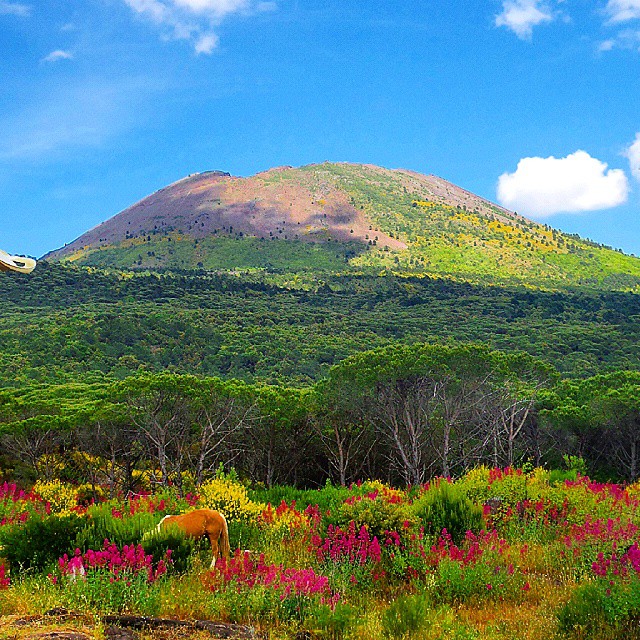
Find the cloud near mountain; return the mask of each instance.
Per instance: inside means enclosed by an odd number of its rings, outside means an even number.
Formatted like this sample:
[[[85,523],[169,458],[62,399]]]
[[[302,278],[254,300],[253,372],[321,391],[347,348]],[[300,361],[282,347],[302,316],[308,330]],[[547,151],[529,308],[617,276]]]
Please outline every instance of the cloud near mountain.
[[[549,157],[527,157],[520,160],[515,172],[502,174],[498,180],[497,199],[503,206],[526,215],[537,217],[550,216],[559,213],[577,213],[611,208],[627,202],[629,184],[625,172],[620,169],[609,169],[607,164],[591,156],[585,151],[579,150],[563,158]]]

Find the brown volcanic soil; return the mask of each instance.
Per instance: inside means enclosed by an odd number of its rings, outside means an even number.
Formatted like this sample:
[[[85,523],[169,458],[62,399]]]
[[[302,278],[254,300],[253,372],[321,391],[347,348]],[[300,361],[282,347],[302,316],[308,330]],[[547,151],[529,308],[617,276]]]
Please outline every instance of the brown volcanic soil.
[[[220,172],[206,172],[187,177],[154,193],[89,231],[64,247],[48,254],[48,258],[60,258],[77,250],[116,244],[129,238],[150,235],[154,233],[176,232],[195,238],[201,238],[214,234],[242,234],[259,237],[268,237],[270,233],[279,237],[307,241],[335,240],[368,242],[366,237],[370,232],[370,223],[362,212],[350,203],[345,193],[330,184],[305,184],[305,181],[279,180],[278,175],[283,169],[276,168],[249,178],[234,177]],[[392,250],[406,248],[404,243],[377,230],[378,246],[388,245]]]
[[[400,240],[388,235],[366,216],[361,205],[366,203],[368,187],[386,191],[399,188],[419,200],[427,200],[493,215],[509,225],[526,219],[435,176],[401,169],[391,170],[371,165],[338,163],[314,165],[297,169],[290,167],[277,167],[248,178],[235,177],[223,172],[209,171],[189,176],[159,190],[87,232],[71,243],[44,257],[59,259],[79,251],[114,245],[133,238],[173,233],[187,238],[202,238],[212,235],[242,235],[318,242],[329,239],[368,243],[372,229],[378,239],[377,246],[403,250],[407,245]],[[357,181],[356,198],[346,189],[352,181]]]

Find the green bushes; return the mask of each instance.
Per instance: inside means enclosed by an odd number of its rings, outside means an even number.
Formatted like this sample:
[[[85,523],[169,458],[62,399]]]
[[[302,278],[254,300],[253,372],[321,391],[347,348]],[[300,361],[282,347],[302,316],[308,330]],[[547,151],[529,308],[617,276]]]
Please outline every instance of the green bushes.
[[[75,515],[60,516],[54,515],[41,518],[32,517],[19,526],[7,526],[0,528],[0,543],[2,547],[2,555],[14,570],[42,570],[53,564],[64,554],[73,550],[75,540],[83,525],[83,519]]]
[[[430,607],[427,598],[423,595],[415,595],[411,596],[402,596],[396,599],[382,614],[382,627],[385,638],[400,639],[411,637],[423,627],[425,626],[428,616]]]
[[[443,479],[438,485],[432,487],[422,496],[415,501],[412,506],[412,512],[423,524],[428,533],[439,535],[445,528],[455,544],[463,540],[467,531],[477,532],[483,528],[482,508],[474,504],[455,487]]]
[[[114,517],[112,513],[112,506],[108,503],[91,509],[91,518],[79,534],[76,542],[78,547],[84,550],[101,548],[104,540],[108,540],[120,546],[140,543],[145,535],[153,530],[157,523],[157,517],[151,513],[141,512],[125,517]]]
[[[583,638],[592,638],[598,640],[611,638],[636,637],[640,615],[640,578],[635,577],[627,582],[598,580],[580,585],[572,594],[571,599],[558,611],[559,630],[565,634]]]
[[[87,576],[81,579],[66,581],[59,593],[60,602],[65,608],[75,611],[92,614],[101,613],[127,613],[151,616],[155,615],[160,611],[161,597],[161,591],[158,585],[149,583],[144,574],[133,576],[128,580],[114,580],[112,576],[104,572],[88,572]]]
[[[169,528],[160,532],[154,531],[143,539],[142,545],[146,553],[152,556],[153,562],[157,563],[165,558],[168,550],[171,550],[171,566],[173,571],[181,573],[187,571],[190,566],[190,560],[196,543],[191,539],[186,538],[184,534],[178,528]]]

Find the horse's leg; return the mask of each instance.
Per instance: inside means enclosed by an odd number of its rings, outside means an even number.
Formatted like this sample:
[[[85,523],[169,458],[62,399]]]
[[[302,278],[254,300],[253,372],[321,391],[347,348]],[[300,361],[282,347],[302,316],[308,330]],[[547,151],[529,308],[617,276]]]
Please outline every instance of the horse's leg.
[[[207,533],[210,541],[212,553],[212,559],[210,569],[214,569],[218,555],[218,540],[219,534],[211,533]]]

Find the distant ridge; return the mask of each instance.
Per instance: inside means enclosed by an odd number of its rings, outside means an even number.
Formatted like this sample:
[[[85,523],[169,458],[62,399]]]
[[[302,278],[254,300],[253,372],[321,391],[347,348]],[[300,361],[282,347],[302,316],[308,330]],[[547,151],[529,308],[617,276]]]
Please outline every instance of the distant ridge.
[[[588,286],[609,289],[640,290],[640,260],[532,221],[440,178],[403,169],[387,169],[367,164],[325,163],[295,168],[283,165],[244,179],[222,171],[206,171],[188,176],[151,194],[62,247],[44,256],[49,260],[123,269],[259,269],[293,271],[306,270],[384,269],[396,272],[454,276],[472,280],[528,283],[537,286]]]

